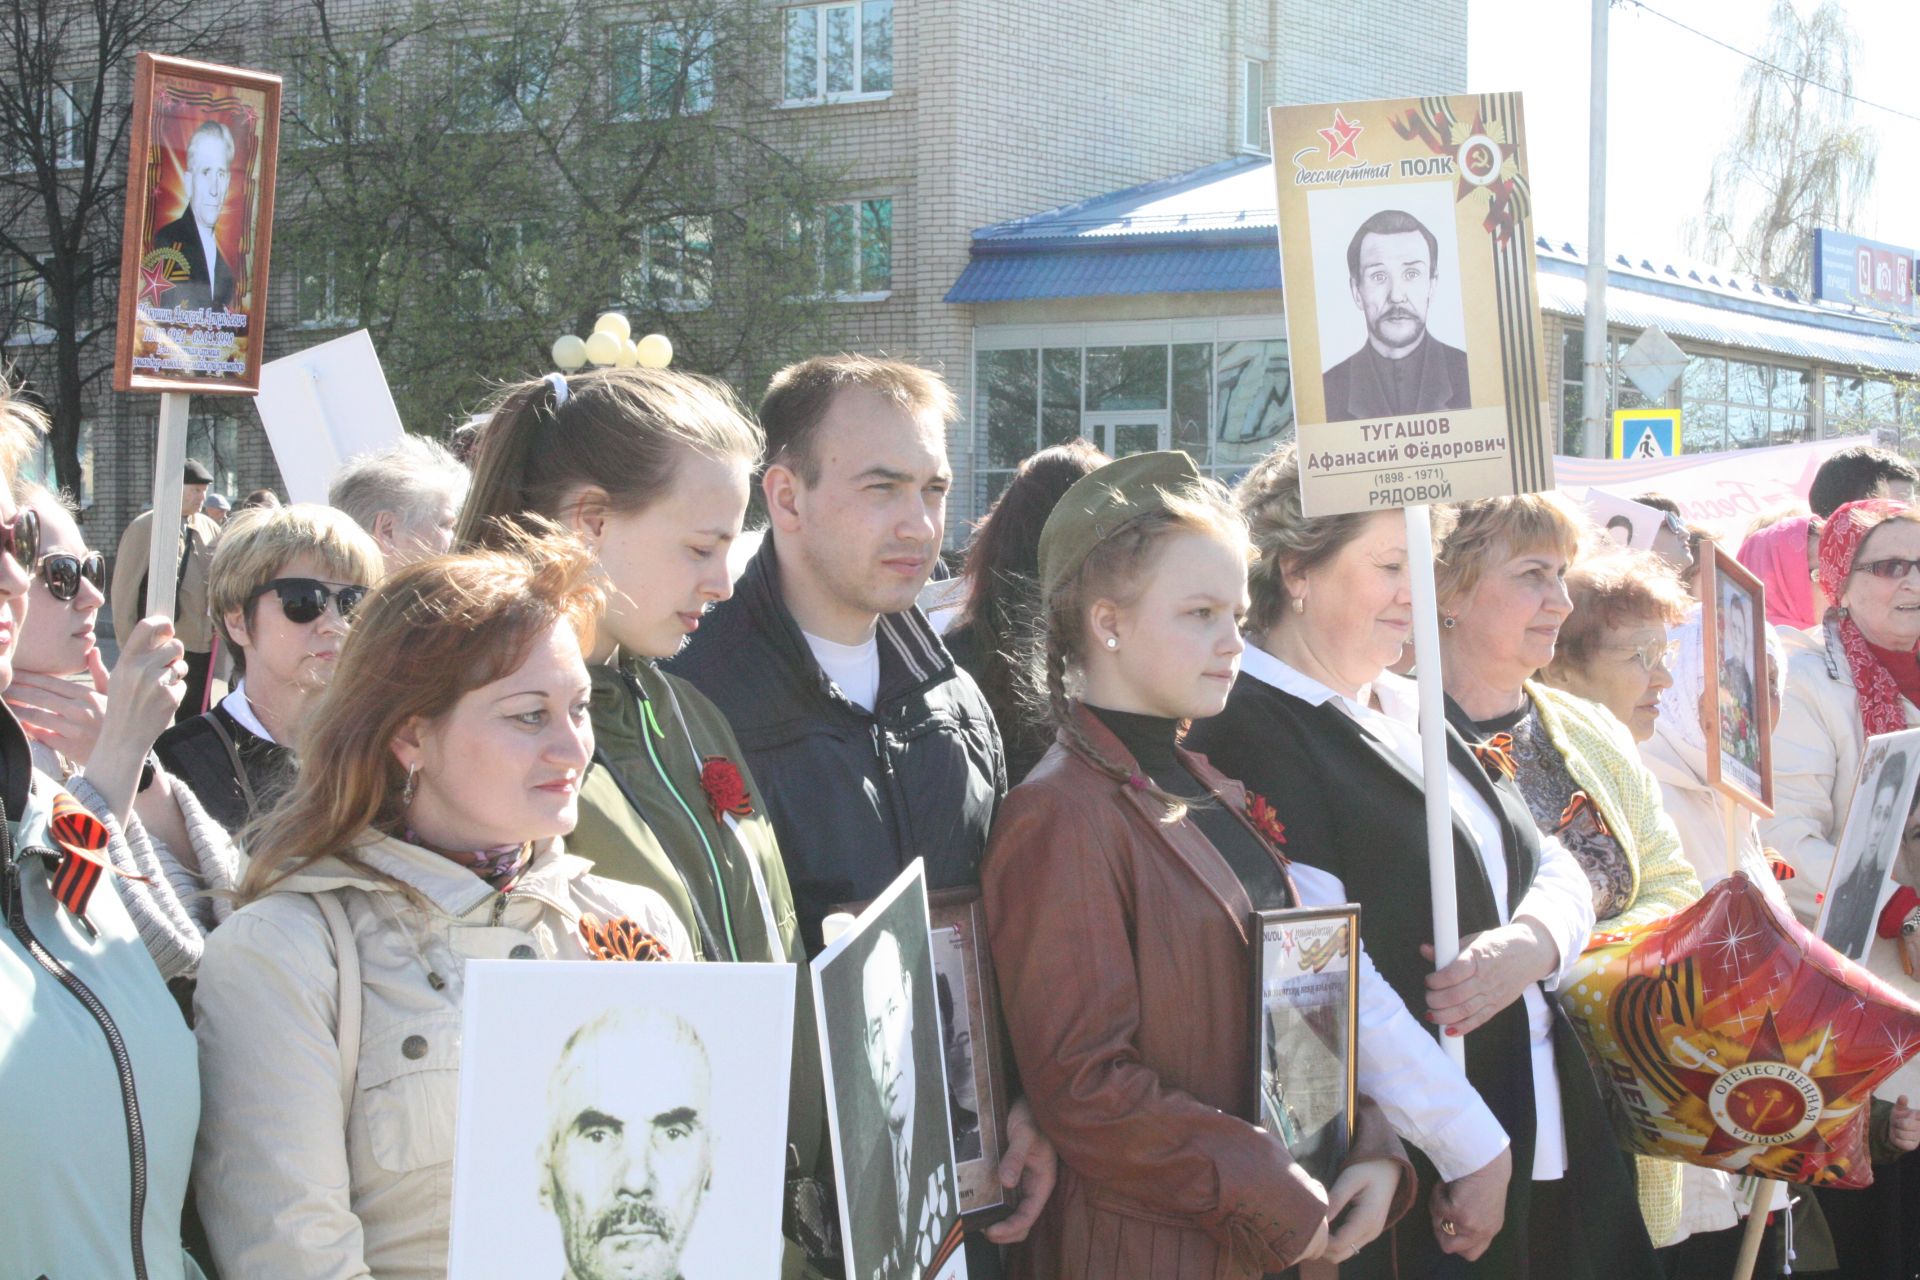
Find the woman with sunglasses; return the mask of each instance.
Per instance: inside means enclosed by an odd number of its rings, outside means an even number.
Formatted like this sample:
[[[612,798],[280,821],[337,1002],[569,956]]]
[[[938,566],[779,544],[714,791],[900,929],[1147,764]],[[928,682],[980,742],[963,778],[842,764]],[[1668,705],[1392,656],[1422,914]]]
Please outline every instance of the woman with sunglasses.
[[[168,618],[148,618],[134,626],[110,677],[94,642],[94,622],[104,600],[102,556],[87,549],[66,501],[37,485],[24,493],[25,510],[38,518],[41,545],[14,661],[14,679],[3,695],[31,741],[33,762],[101,817],[109,816],[122,827],[131,859],[114,881],[163,977],[190,977],[203,949],[204,936],[231,907],[213,892],[235,888],[238,872],[238,854],[226,832],[206,814],[188,790],[152,767],[150,752],[156,737],[170,725],[183,693],[184,653]]]
[[[376,544],[348,515],[313,503],[286,507],[238,512],[225,527],[210,573],[209,598],[219,636],[234,662],[235,687],[216,707],[163,733],[155,748],[162,766],[184,781],[208,813],[234,835],[273,805],[292,780],[292,754],[308,704],[328,683],[354,606],[381,574],[382,563]]]
[[[116,824],[96,820],[31,765],[28,740],[11,711],[0,707],[0,972],[0,1197],[0,1273],[8,1277],[146,1277],[150,1280],[200,1280],[202,1273],[181,1247],[181,1219],[200,1108],[195,1041],[142,942],[119,894],[104,883],[123,879],[100,865],[125,866],[132,860]],[[37,552],[31,511],[15,512],[13,470],[38,444],[43,421],[0,382],[0,691],[8,686]],[[169,639],[169,667],[179,665],[180,645]]]
[[[1832,870],[1835,844],[1852,803],[1860,759],[1868,737],[1920,723],[1920,508],[1878,497],[1846,503],[1830,515],[1819,539],[1819,579],[1835,606],[1811,634],[1816,644],[1789,655],[1786,692],[1773,742],[1775,789],[1774,817],[1761,820],[1761,837],[1785,856],[1798,874],[1785,885],[1789,902],[1804,921],[1813,923]],[[1874,1185],[1859,1192],[1816,1192],[1832,1232],[1840,1276],[1861,1280],[1911,1276],[1920,1246],[1920,1155],[1873,1165]],[[1897,962],[1879,976],[1905,989]]]

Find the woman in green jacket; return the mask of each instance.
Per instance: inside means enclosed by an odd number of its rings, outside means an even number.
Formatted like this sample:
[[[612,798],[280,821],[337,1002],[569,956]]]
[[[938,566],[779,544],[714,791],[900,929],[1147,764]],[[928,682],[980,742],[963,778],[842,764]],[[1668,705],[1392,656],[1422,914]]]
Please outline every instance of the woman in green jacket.
[[[594,552],[609,600],[601,633],[588,657],[596,753],[582,785],[579,822],[568,842],[569,851],[592,861],[601,877],[650,887],[665,896],[692,937],[698,959],[725,962],[794,962],[807,973],[791,892],[772,826],[732,730],[716,707],[690,684],[657,669],[696,630],[707,607],[732,593],[727,551],[742,529],[752,473],[765,447],[762,434],[723,386],[694,376],[639,368],[611,368],[568,376],[556,373],[508,388],[484,429],[457,535],[461,545],[485,544],[505,520],[534,515],[571,529]],[[802,1254],[821,1252],[827,1213],[810,1176],[826,1158],[826,1129],[808,984],[802,980],[796,1020],[790,1163],[788,1276],[801,1274]]]

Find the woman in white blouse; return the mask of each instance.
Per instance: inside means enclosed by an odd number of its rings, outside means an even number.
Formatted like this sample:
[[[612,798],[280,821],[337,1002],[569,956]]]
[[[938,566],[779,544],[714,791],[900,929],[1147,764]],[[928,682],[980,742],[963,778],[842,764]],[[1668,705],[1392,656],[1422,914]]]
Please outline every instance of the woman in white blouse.
[[[1401,1002],[1445,1034],[1467,1035],[1465,1080],[1449,1063],[1419,1067],[1405,1095],[1386,1082],[1361,1083],[1397,1124],[1396,1100],[1406,1100],[1403,1134],[1431,1163],[1415,1163],[1432,1188],[1430,1223],[1402,1220],[1393,1249],[1377,1245],[1342,1267],[1342,1277],[1394,1275],[1425,1275],[1445,1267],[1442,1253],[1471,1258],[1473,1276],[1657,1277],[1657,1263],[1634,1205],[1631,1172],[1613,1143],[1600,1099],[1576,1040],[1545,994],[1577,957],[1595,920],[1585,873],[1558,841],[1540,838],[1521,798],[1492,777],[1459,735],[1449,731],[1450,787],[1461,929],[1471,942],[1449,967],[1433,972],[1421,753],[1414,686],[1386,670],[1411,637],[1412,604],[1403,521],[1398,512],[1307,518],[1301,513],[1297,459],[1291,446],[1262,461],[1236,491],[1260,557],[1249,578],[1248,649],[1225,713],[1194,726],[1187,743],[1274,806],[1302,893],[1360,902],[1365,949]],[[1519,1174],[1491,1196],[1492,1170],[1473,1167],[1484,1140],[1470,1110],[1432,1105],[1458,1082],[1476,1090],[1511,1141],[1504,1158]],[[1407,1040],[1408,1061],[1425,1048]]]

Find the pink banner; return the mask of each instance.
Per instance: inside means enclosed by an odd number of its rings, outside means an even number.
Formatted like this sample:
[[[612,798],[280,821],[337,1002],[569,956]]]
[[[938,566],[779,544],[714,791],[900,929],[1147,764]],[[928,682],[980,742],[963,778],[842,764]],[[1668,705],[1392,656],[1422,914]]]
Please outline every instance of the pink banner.
[[[1555,456],[1556,485],[1575,499],[1583,499],[1589,487],[1629,499],[1644,493],[1657,492],[1676,500],[1686,521],[1710,528],[1731,546],[1737,547],[1757,518],[1794,503],[1804,504],[1815,472],[1827,457],[1845,447],[1874,443],[1865,436],[1829,439],[1801,444],[1652,459],[1611,460]]]

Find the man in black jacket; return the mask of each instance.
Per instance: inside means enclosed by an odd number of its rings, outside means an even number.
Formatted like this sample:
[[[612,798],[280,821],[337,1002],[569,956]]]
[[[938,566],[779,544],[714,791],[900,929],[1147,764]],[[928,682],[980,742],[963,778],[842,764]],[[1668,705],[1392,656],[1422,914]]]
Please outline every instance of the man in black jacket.
[[[772,526],[729,599],[714,607],[670,668],[715,701],[736,733],[775,826],[809,954],[822,949],[821,920],[833,906],[876,898],[915,857],[924,858],[929,889],[978,885],[988,831],[1007,782],[999,732],[981,690],[953,661],[914,601],[938,561],[951,476],[945,453],[946,424],[956,415],[952,393],[936,375],[903,362],[842,355],[809,359],[777,373],[759,410],[769,449],[761,485]],[[1021,1100],[1010,1118],[1006,1170],[1024,1166],[1021,1210],[987,1233],[997,1244],[1021,1240],[1052,1188],[1055,1157]],[[970,1249],[975,1276],[995,1273]]]

